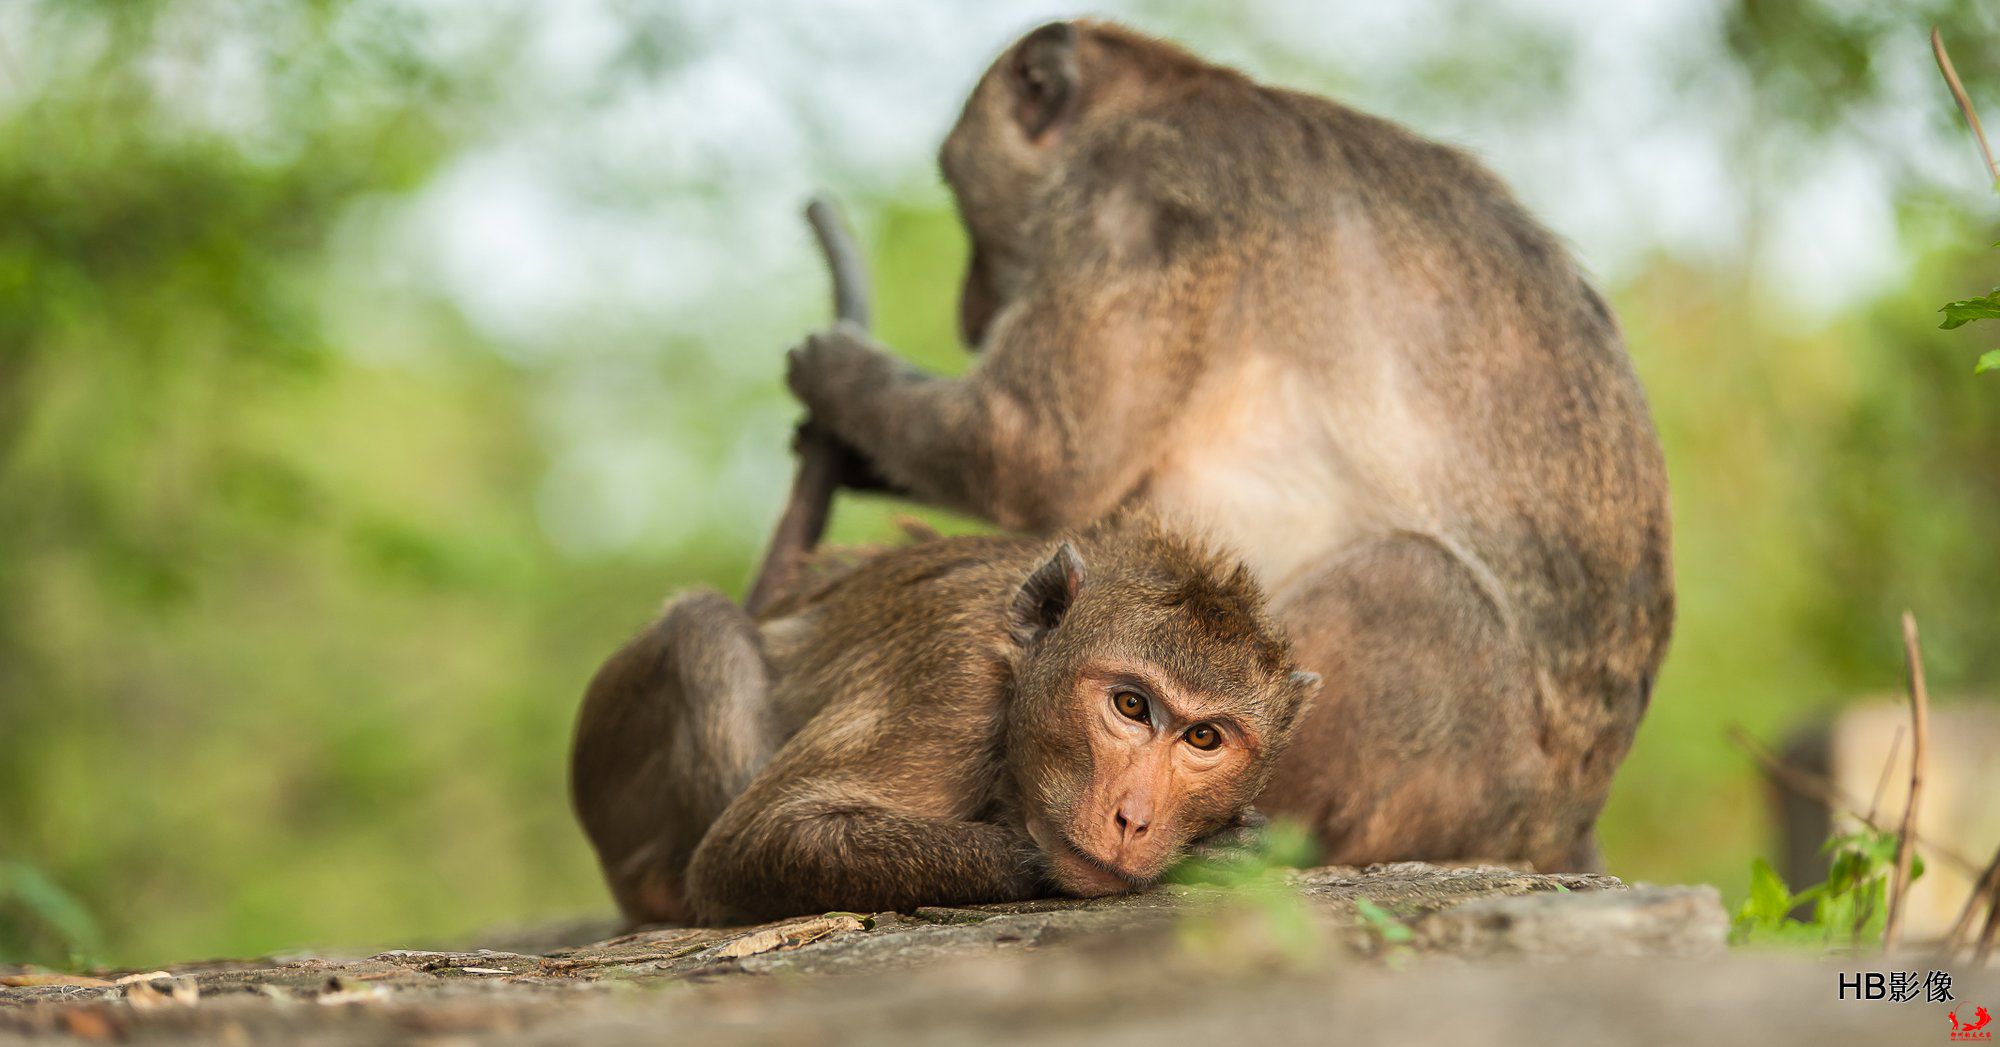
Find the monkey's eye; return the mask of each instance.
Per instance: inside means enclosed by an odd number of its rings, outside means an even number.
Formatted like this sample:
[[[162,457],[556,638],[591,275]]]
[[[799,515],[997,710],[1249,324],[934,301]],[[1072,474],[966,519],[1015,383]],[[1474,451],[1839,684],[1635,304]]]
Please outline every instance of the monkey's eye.
[[[1114,703],[1119,713],[1128,718],[1143,723],[1150,722],[1148,703],[1142,695],[1132,691],[1120,691],[1114,697]]]
[[[1201,723],[1193,726],[1184,734],[1184,739],[1197,750],[1211,751],[1218,747],[1221,742],[1221,735],[1218,729],[1211,724]]]

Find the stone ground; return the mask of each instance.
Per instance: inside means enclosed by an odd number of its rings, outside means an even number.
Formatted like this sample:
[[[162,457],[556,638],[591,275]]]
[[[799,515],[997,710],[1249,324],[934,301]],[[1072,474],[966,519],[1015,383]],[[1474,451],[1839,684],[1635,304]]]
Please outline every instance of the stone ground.
[[[327,956],[184,964],[159,972],[103,972],[92,978],[0,968],[0,1042],[58,1037],[146,1042],[437,1043],[862,1043],[1449,1042],[1457,1044],[1950,1043],[1946,1004],[1838,1001],[1838,975],[1879,967],[1879,959],[1824,959],[1727,949],[1727,921],[1713,887],[1630,887],[1606,876],[1539,875],[1493,866],[1402,865],[1308,870],[1264,891],[1169,887],[1121,898],[811,917],[744,929],[654,929],[608,938],[604,927],[548,932],[465,952],[393,951],[365,958]],[[2000,971],[1954,970],[1961,1014],[2000,1006]],[[1926,969],[1918,956],[1895,967]]]

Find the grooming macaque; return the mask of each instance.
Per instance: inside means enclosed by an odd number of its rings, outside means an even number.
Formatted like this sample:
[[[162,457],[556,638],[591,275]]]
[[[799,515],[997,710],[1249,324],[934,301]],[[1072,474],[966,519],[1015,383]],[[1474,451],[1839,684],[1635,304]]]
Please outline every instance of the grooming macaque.
[[[1559,243],[1473,158],[1317,96],[1274,88],[1114,25],[1077,21],[1039,28],[1009,49],[980,80],[940,157],[973,247],[961,303],[962,336],[982,355],[963,379],[920,375],[848,325],[815,336],[791,355],[788,382],[819,425],[866,460],[890,487],[1023,531],[1052,533],[1137,503],[1246,557],[1302,662],[1327,681],[1257,807],[1306,820],[1332,861],[1513,857],[1558,870],[1594,864],[1594,823],[1648,701],[1673,618],[1667,486],[1657,438],[1613,317]]]
[[[1055,890],[1088,897],[1152,883],[1190,842],[1233,826],[1264,785],[1318,679],[1296,669],[1248,571],[1140,517],[1103,523],[1061,542],[1009,537],[939,538],[845,562],[828,557],[756,621],[714,592],[688,593],[608,661],[588,688],[572,759],[572,798],[621,908],[633,922],[737,922],[832,910],[870,911],[1022,899]]]

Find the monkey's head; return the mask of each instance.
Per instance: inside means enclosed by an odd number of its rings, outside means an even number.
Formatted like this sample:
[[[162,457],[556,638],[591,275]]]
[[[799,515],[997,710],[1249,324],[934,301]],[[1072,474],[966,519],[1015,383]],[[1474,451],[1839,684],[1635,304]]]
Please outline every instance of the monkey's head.
[[[1007,729],[1007,754],[1027,830],[1050,859],[1055,880],[1066,893],[1090,897],[1152,884],[1192,841],[1233,824],[1261,791],[1304,706],[1320,688],[1317,675],[1296,670],[1283,636],[1263,612],[1263,598],[1247,570],[1143,518],[1101,525],[1062,545],[1023,582],[1010,607],[1010,624],[1021,653]]]
[[[1221,71],[1182,49],[1113,24],[1080,20],[1047,24],[1014,43],[984,74],[940,150],[940,165],[973,245],[961,299],[960,326],[966,345],[977,347],[998,308],[1014,295],[1028,267],[1022,254],[1035,234],[1030,224],[1040,198],[1055,182],[1091,132],[1193,77]]]

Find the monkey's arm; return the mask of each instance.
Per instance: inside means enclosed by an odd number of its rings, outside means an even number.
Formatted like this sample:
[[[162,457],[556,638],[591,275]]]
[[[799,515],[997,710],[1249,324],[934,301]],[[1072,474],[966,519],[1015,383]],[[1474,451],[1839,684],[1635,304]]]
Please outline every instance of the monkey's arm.
[[[1044,894],[1047,886],[1040,852],[1024,833],[998,824],[906,815],[882,807],[844,804],[829,797],[800,800],[758,810],[748,793],[714,827],[697,850],[689,867],[688,894],[699,920],[709,924],[741,923],[836,910],[867,912],[910,909],[924,904],[973,904],[1020,900]]]
[[[789,358],[787,383],[820,423],[858,451],[888,482],[922,500],[978,515],[1011,528],[1045,531],[1090,522],[1123,501],[1144,477],[1172,419],[1178,418],[1192,381],[1168,360],[1171,335],[1155,338],[1146,325],[1111,315],[1087,326],[1063,320],[1057,305],[1026,302],[998,322],[978,366],[963,379],[944,378],[921,373],[880,348],[858,329],[845,324],[812,336]]]

